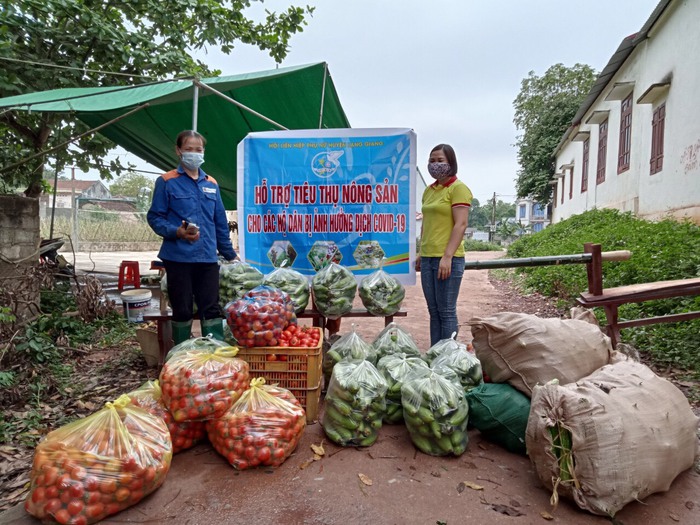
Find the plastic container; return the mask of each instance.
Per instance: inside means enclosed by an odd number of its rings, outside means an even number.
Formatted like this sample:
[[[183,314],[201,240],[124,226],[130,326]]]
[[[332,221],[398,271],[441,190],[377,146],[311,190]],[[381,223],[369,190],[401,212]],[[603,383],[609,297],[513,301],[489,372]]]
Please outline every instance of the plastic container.
[[[143,321],[144,314],[151,304],[152,292],[146,289],[134,289],[122,292],[120,296],[122,300],[124,313],[125,316],[129,322],[139,323]]]
[[[250,377],[264,377],[267,384],[276,384],[291,391],[306,411],[307,424],[317,420],[318,416],[322,383],[322,356],[323,334],[321,335],[318,345],[312,348],[300,347],[240,347],[237,356],[249,363]]]

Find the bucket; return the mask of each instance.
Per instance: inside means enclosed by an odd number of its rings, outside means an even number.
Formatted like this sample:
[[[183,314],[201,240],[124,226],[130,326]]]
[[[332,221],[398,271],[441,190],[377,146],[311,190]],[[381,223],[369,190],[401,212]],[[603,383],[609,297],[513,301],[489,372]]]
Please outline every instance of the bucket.
[[[149,308],[151,302],[152,294],[151,290],[137,289],[122,291],[121,296],[123,304],[123,308],[125,316],[129,322],[139,323],[143,321],[144,312]]]

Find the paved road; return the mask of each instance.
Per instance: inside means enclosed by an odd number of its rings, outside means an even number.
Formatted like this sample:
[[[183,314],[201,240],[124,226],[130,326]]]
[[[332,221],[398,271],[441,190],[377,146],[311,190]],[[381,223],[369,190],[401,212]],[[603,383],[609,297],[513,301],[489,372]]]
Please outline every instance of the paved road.
[[[158,260],[157,254],[158,250],[152,251],[140,251],[102,252],[61,252],[68,262],[72,264],[80,272],[92,272],[118,275],[120,264],[123,261],[138,261],[140,274],[145,275],[158,272],[150,269],[151,261]]]

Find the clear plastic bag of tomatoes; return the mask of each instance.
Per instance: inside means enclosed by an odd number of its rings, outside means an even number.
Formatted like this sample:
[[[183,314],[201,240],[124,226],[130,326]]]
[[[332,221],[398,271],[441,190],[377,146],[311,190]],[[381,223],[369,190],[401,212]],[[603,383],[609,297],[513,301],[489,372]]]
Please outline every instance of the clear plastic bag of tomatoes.
[[[199,441],[204,438],[206,434],[204,421],[192,421],[176,422],[171,414],[163,402],[161,388],[158,380],[153,380],[145,383],[137,389],[127,394],[134,405],[143,408],[152,414],[162,418],[166,424],[170,433],[173,447],[173,454],[177,453],[190,448]]]
[[[200,421],[219,418],[225,414],[248,387],[249,377],[249,368],[248,363],[237,357],[238,347],[224,347],[211,352],[207,350],[193,350],[176,355],[164,364],[159,378],[163,401],[176,422],[193,421]]]
[[[132,404],[128,396],[124,395],[112,403],[106,403],[104,408],[85,418],[73,422],[49,433],[36,447],[30,477],[32,485],[24,507],[28,513],[46,522],[54,521],[61,524],[92,524],[133,505],[158,488],[163,482],[171,464],[172,446],[169,432],[162,419]]]
[[[234,337],[241,346],[250,347],[277,346],[283,330],[290,324],[296,324],[296,317],[294,304],[285,292],[271,287],[260,286],[248,293],[245,297],[229,303],[225,306],[226,319]]]
[[[205,336],[203,337],[199,337],[191,338],[182,342],[177,345],[173,346],[166,356],[165,361],[169,360],[175,355],[193,350],[204,350],[212,352],[218,349],[230,347],[231,345],[223,341],[221,341],[210,336]]]
[[[206,425],[209,439],[215,449],[238,471],[259,466],[279,466],[289,457],[296,447],[306,426],[305,411],[296,398],[288,390],[272,385],[266,385],[264,378],[256,378],[250,381],[250,387],[223,417],[217,420],[208,421]]]

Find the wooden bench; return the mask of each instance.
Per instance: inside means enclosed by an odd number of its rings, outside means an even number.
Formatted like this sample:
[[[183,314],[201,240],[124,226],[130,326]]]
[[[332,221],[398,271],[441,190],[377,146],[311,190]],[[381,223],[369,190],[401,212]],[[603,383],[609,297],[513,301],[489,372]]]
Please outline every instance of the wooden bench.
[[[385,326],[389,325],[394,319],[394,317],[407,317],[407,312],[403,310],[398,311],[392,315],[384,316],[375,316],[363,308],[354,308],[349,312],[345,314],[340,318],[353,317],[360,318],[383,317]],[[327,319],[321,313],[314,309],[306,309],[303,313],[297,314],[297,318],[311,318],[313,326],[319,327],[325,331]]]
[[[618,308],[622,305],[676,297],[700,295],[700,278],[674,280],[635,284],[604,289],[602,281],[602,262],[607,259],[602,257],[601,246],[598,244],[586,243],[583,251],[592,255],[591,261],[587,263],[588,291],[581,294],[576,300],[578,304],[586,308],[602,307],[606,315],[607,324],[606,330],[612,341],[614,348],[620,340],[620,329],[662,323],[677,322],[700,318],[700,311],[688,312],[654,317],[619,321]]]
[[[161,307],[159,312],[145,312],[143,318],[145,322],[155,322],[157,327],[157,337],[160,354],[158,366],[162,366],[169,350],[173,347],[172,332],[172,314],[167,311],[167,307],[161,301]],[[407,317],[407,312],[403,310],[398,311],[392,315],[386,316],[376,316],[362,308],[355,308],[340,318],[355,317],[362,318],[375,317],[383,317],[385,326],[391,323],[395,317]],[[319,327],[325,331],[326,325],[326,318],[321,313],[314,309],[306,309],[303,313],[297,314],[297,318],[311,318],[313,326]]]

